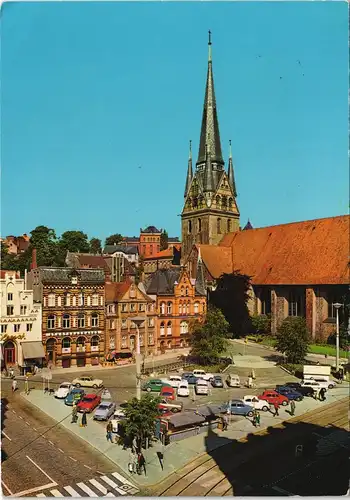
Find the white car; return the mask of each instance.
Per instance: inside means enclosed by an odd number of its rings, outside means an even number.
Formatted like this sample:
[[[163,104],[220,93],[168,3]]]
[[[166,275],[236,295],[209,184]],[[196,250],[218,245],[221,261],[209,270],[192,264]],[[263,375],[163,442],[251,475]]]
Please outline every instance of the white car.
[[[73,380],[72,384],[76,387],[86,387],[101,388],[103,385],[103,381],[99,379],[94,379],[93,377],[89,376],[83,376]]]
[[[181,376],[177,375],[169,375],[168,379],[167,379],[166,383],[168,383],[174,388],[178,388],[180,384],[181,384],[183,380]]]
[[[209,388],[208,381],[207,381],[203,379],[198,379],[195,386],[195,391],[197,395],[208,395],[209,391]]]
[[[114,414],[111,420],[112,426],[112,430],[114,433],[118,433],[118,426],[121,421],[125,419],[125,414],[124,410],[120,409],[116,409],[118,410],[115,410]]]
[[[240,381],[240,377],[238,375],[234,374],[229,374],[226,380],[227,385],[230,387],[240,387],[241,383]]]
[[[243,397],[243,402],[247,405],[251,406],[256,409],[258,410],[267,411],[269,410],[269,404],[268,402],[264,400],[260,400],[257,396],[251,395],[247,395]]]
[[[187,381],[186,380],[182,380],[178,387],[177,392],[177,396],[180,397],[188,397],[190,394],[189,385]]]
[[[60,384],[59,388],[55,391],[54,396],[55,398],[60,399],[65,399],[70,392],[73,387],[71,383],[69,382],[64,382]]]
[[[327,381],[318,381],[311,379],[304,379],[306,380],[302,380],[301,385],[303,387],[310,387],[315,390],[319,390],[323,388],[328,389],[334,388],[336,384],[332,381],[330,379],[327,383]]]
[[[207,373],[203,370],[199,369],[196,369],[192,371],[194,376],[207,381],[209,381],[215,376],[211,373]]]

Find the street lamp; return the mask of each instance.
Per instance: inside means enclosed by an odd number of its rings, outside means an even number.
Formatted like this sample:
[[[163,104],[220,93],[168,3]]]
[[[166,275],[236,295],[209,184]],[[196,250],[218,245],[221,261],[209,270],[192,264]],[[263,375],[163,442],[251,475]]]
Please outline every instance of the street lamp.
[[[141,363],[140,342],[140,338],[139,329],[141,325],[145,320],[147,318],[140,316],[136,316],[129,319],[135,323],[137,332],[136,339],[136,352],[135,356],[136,366],[136,396],[139,401],[141,398]]]
[[[339,370],[339,309],[344,305],[340,303],[335,303],[333,304],[336,310],[336,367],[337,373]]]

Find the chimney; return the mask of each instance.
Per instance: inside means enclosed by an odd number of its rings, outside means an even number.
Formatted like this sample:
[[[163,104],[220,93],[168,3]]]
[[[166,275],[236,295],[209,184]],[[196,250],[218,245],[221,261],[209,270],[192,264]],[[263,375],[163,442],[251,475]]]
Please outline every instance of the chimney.
[[[31,269],[36,269],[37,267],[37,252],[35,248],[32,251],[32,258]]]

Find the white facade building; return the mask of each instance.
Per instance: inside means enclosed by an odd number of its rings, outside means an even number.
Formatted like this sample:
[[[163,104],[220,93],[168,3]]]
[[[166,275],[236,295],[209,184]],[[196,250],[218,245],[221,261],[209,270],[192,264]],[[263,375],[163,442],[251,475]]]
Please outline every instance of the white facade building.
[[[36,364],[41,364],[45,355],[42,343],[42,317],[41,304],[33,302],[33,290],[26,290],[25,280],[20,278],[19,273],[15,271],[3,271],[1,273],[0,283],[1,299],[1,315],[0,319],[1,329],[1,337],[2,356],[6,367],[17,365],[20,369]]]

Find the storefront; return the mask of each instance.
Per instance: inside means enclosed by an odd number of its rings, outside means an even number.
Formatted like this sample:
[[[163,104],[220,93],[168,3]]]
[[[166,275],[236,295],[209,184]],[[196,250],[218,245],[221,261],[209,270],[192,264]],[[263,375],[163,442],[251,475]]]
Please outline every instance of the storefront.
[[[29,371],[33,371],[34,366],[41,367],[43,366],[43,361],[45,358],[45,353],[44,348],[41,341],[29,341],[23,342],[21,344],[23,360],[22,365],[20,368],[22,373],[25,373]]]

